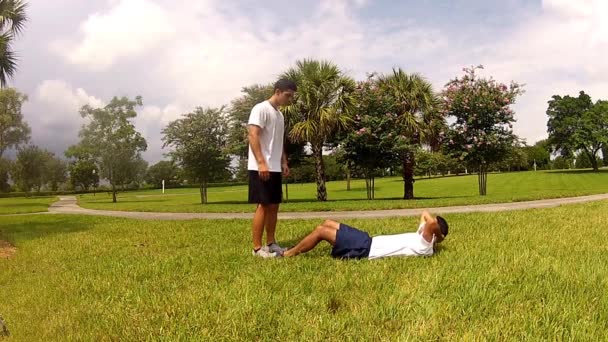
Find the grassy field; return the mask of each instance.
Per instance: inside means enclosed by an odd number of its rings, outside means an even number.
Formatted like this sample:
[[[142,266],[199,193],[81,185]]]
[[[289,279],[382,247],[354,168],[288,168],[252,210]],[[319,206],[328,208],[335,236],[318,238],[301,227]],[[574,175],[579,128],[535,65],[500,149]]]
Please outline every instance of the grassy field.
[[[29,198],[0,198],[0,215],[5,214],[33,213],[38,212],[44,212],[48,211],[48,206],[59,199],[56,197],[31,197]]]
[[[316,184],[293,184],[289,186],[289,203],[282,204],[281,211],[316,211],[389,209],[431,207],[509,202],[584,195],[608,192],[608,169],[598,173],[576,170],[578,171],[530,172],[491,174],[488,177],[488,195],[484,197],[478,196],[477,175],[447,177],[417,180],[414,188],[416,199],[412,201],[402,200],[403,190],[403,183],[400,178],[385,178],[376,180],[376,200],[370,201],[366,200],[365,181],[357,180],[352,183],[351,191],[346,191],[346,181],[328,182],[328,202],[316,202]],[[111,210],[169,212],[253,212],[255,207],[247,203],[247,185],[221,188],[210,188],[208,192],[209,204],[201,205],[198,189],[168,189],[164,195],[159,190],[119,193],[117,204],[111,203],[111,196],[106,193],[90,194],[79,196],[79,204],[86,208]]]
[[[250,222],[241,220],[160,222],[81,216],[29,216],[7,217],[0,219],[0,238],[9,241],[19,249],[11,259],[0,259],[0,311],[16,341],[55,340],[368,340],[604,340],[608,326],[608,237],[608,201],[555,208],[514,212],[446,215],[451,227],[450,234],[434,257],[347,261],[333,260],[329,255],[329,245],[324,244],[310,254],[290,259],[262,260],[250,256]],[[415,230],[417,218],[349,221],[373,234],[388,234]],[[290,246],[315,226],[319,221],[280,221],[278,231],[279,241]]]

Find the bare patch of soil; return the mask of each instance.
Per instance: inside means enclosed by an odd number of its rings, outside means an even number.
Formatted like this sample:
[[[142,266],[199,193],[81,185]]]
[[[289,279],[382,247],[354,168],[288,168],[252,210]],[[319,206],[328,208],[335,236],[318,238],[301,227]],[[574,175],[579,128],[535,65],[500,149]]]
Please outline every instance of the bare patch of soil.
[[[16,247],[7,241],[3,240],[0,240],[0,258],[9,258],[15,254],[17,250]]]

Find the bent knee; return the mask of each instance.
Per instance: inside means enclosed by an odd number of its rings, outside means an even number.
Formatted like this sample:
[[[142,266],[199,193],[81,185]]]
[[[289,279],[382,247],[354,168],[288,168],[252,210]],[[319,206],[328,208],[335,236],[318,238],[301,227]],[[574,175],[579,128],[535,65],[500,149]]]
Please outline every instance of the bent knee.
[[[339,227],[339,223],[333,220],[327,219],[323,222],[323,225],[330,227],[333,227],[335,229]]]

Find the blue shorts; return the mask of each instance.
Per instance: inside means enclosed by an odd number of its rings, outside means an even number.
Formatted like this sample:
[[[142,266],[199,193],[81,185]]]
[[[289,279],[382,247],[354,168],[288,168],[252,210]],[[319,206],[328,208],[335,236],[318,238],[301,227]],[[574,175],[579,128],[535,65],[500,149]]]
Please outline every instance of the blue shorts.
[[[341,223],[336,235],[336,241],[331,253],[333,258],[354,259],[365,258],[369,256],[370,249],[372,240],[368,233],[361,231],[357,229]]]

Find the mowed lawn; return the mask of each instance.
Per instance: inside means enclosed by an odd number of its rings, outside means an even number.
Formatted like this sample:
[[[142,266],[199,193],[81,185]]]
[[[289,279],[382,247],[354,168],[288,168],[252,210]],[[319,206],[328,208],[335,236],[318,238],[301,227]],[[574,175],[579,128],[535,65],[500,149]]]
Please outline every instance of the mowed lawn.
[[[496,213],[454,214],[445,216],[451,227],[449,235],[435,256],[428,258],[392,258],[369,261],[342,261],[332,259],[325,243],[312,253],[289,259],[262,260],[250,255],[250,222],[241,220],[155,222],[96,217],[52,215],[3,217],[0,221],[0,239],[8,240],[17,247],[17,253],[9,259],[0,259],[0,314],[5,320],[15,341],[58,340],[312,340],[551,340],[597,341],[605,339],[608,324],[608,200],[556,208]],[[387,234],[416,230],[417,217],[374,220],[356,220],[347,222],[375,234]],[[278,233],[281,242],[290,246],[320,221],[279,221]]]
[[[27,213],[44,212],[48,211],[48,207],[54,202],[59,199],[56,197],[53,196],[49,197],[31,197],[27,198],[23,197],[17,198],[0,198],[0,215],[5,214],[14,214]]]
[[[403,182],[397,177],[378,179],[376,183],[376,199],[370,202],[366,198],[365,181],[357,180],[352,182],[350,191],[346,191],[346,181],[327,182],[329,202],[316,202],[316,184],[289,184],[289,202],[281,204],[281,211],[317,211],[389,209],[431,207],[493,203],[520,201],[604,193],[608,192],[608,169],[597,173],[577,170],[575,171],[549,171],[506,173],[495,173],[488,176],[488,196],[478,196],[477,175],[457,176],[427,179],[417,179],[414,186],[416,200],[402,200],[403,192]],[[158,190],[118,193],[118,203],[112,203],[110,194],[104,192],[79,196],[79,204],[86,208],[112,210],[164,212],[251,212],[255,210],[254,206],[247,204],[248,190],[247,186],[235,186],[231,187],[209,188],[208,193],[209,203],[201,206],[199,193],[197,188],[179,189],[167,189],[164,195]]]

